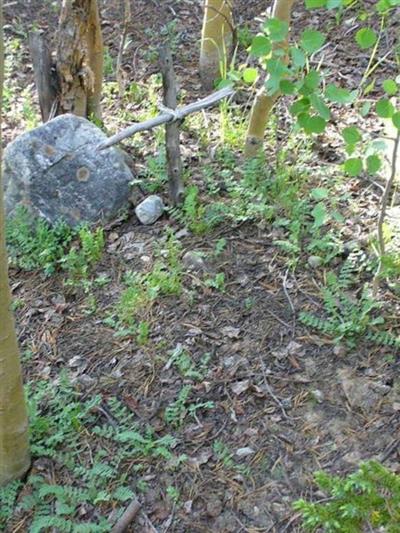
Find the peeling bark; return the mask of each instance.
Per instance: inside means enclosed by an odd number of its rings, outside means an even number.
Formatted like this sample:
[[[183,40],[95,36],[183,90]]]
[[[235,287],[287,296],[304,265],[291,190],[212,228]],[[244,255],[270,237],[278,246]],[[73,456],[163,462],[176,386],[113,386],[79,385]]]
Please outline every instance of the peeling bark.
[[[58,36],[57,59],[56,63],[60,86],[60,98],[59,114],[69,113],[88,118],[92,113],[96,119],[101,119],[100,103],[103,72],[103,49],[97,0],[63,0],[59,24]]]

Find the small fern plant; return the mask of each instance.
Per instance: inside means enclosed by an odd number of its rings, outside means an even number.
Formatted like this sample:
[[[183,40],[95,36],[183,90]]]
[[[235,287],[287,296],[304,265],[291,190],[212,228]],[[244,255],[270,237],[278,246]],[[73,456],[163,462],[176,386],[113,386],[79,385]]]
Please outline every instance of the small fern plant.
[[[372,460],[361,464],[357,471],[344,478],[330,475],[322,471],[315,473],[315,480],[320,489],[329,496],[323,503],[314,503],[299,499],[294,504],[294,508],[302,514],[304,528],[309,531],[323,531],[327,533],[358,533],[365,531],[383,531],[390,533],[398,533],[400,529],[400,476],[390,471],[380,463]]]
[[[360,267],[358,263],[360,258],[359,252],[351,253],[337,277],[332,271],[327,276],[327,285],[322,291],[326,317],[320,317],[307,312],[301,312],[299,316],[301,322],[328,335],[333,336],[336,342],[344,341],[351,347],[355,347],[361,336],[374,343],[400,348],[400,339],[387,331],[376,331],[375,327],[384,324],[384,318],[379,313],[377,317],[373,312],[380,309],[381,305],[370,296],[367,286],[364,287],[359,297],[355,298],[350,293],[351,288],[357,279]]]

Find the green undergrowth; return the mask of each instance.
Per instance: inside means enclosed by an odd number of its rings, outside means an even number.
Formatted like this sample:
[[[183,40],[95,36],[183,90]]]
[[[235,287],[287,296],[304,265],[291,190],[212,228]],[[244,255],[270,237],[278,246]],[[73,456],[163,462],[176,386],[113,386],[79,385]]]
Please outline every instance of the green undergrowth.
[[[339,532],[344,533],[358,533],[364,531],[384,531],[388,533],[395,533],[399,532],[400,516],[400,476],[392,472],[381,464],[375,461],[368,461],[360,465],[359,470],[343,478],[320,471],[314,474],[317,485],[328,497],[321,503],[309,502],[303,499],[296,501],[294,505],[295,509],[301,512],[304,528],[309,531],[323,531],[327,533]]]
[[[150,271],[142,273],[136,272],[126,272],[123,280],[125,288],[123,288],[118,301],[105,321],[109,325],[116,329],[116,334],[120,336],[136,335],[138,340],[139,344],[146,344],[149,333],[149,325],[147,321],[147,317],[153,304],[158,298],[166,296],[180,296],[182,289],[182,278],[183,272],[180,258],[181,252],[181,245],[172,232],[168,233],[164,245],[160,247],[156,253],[157,257]]]
[[[25,482],[15,482],[0,490],[0,529],[4,529],[18,519],[19,513],[29,513],[30,521],[25,532],[38,533],[53,528],[61,533],[98,532],[108,532],[136,492],[144,489],[145,484],[141,479],[141,472],[146,470],[147,461],[171,461],[174,457],[173,450],[175,440],[171,435],[157,436],[151,427],[139,429],[134,416],[123,404],[111,397],[104,399],[99,395],[86,397],[69,382],[64,374],[54,382],[44,381],[32,382],[27,388],[29,407],[33,471]],[[54,474],[51,478],[44,474],[42,469],[35,467],[35,459],[49,463]],[[111,521],[107,520],[112,509],[116,510]]]
[[[87,281],[94,266],[101,258],[105,244],[104,231],[100,228],[94,229],[84,226],[73,229],[63,222],[59,222],[51,226],[43,219],[39,218],[33,219],[26,209],[18,208],[14,217],[7,220],[6,237],[10,261],[13,266],[29,271],[38,270],[43,271],[45,275],[50,275],[59,270],[65,271],[67,275],[67,284],[74,286]]]
[[[354,348],[361,339],[367,340],[376,344],[400,349],[400,338],[383,328],[385,321],[382,310],[382,304],[372,296],[371,284],[363,281],[362,277],[367,273],[372,264],[361,250],[354,250],[342,265],[338,275],[331,271],[326,274],[326,284],[322,289],[322,295],[324,307],[324,316],[302,311],[299,316],[300,320],[306,325],[333,337],[336,342],[344,341],[348,346]]]

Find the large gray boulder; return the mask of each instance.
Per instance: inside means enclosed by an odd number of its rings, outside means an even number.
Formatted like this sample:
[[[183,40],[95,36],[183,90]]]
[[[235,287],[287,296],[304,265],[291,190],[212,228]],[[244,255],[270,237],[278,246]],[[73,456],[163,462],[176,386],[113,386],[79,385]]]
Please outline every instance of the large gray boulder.
[[[3,166],[5,186],[5,199],[7,215],[12,215],[18,205],[24,205],[36,216],[42,216],[51,223],[61,219],[73,226],[83,222],[92,223],[111,220],[121,210],[129,205],[130,183],[133,177],[122,152],[114,147],[101,151],[96,151],[97,145],[106,139],[106,135],[97,127],[86,119],[67,114],[58,117],[41,126],[21,135],[5,149]]]

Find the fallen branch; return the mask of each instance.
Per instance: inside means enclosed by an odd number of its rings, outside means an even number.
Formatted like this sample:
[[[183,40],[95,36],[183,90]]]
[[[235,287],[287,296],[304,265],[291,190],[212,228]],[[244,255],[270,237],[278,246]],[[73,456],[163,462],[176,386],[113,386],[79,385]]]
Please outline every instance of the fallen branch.
[[[124,533],[128,527],[132,522],[140,510],[141,509],[141,505],[137,499],[135,498],[129,505],[124,512],[113,528],[112,527],[111,533]]]
[[[133,135],[139,132],[148,130],[163,124],[181,120],[190,114],[211,106],[224,99],[234,94],[234,90],[230,87],[226,87],[204,98],[185,106],[179,107],[174,110],[162,107],[163,112],[156,117],[140,123],[135,124],[125,129],[113,136],[103,143],[98,146],[96,150],[102,150],[112,146]]]

